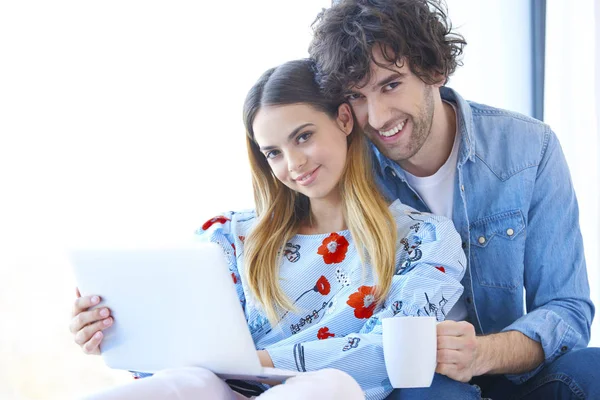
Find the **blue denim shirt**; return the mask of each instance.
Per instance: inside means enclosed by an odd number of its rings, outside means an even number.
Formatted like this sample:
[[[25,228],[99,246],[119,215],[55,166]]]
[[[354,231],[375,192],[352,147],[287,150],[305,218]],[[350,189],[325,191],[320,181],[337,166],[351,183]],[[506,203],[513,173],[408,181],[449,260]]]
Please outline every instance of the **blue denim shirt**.
[[[515,330],[542,344],[546,360],[534,370],[524,374],[506,376],[515,383],[525,382],[542,368],[566,352],[586,347],[590,338],[590,328],[595,309],[591,301],[579,221],[578,207],[568,168],[557,137],[545,123],[519,114],[466,101],[450,88],[441,87],[442,98],[457,106],[457,124],[461,137],[455,182],[453,221],[461,236],[468,261],[468,269],[462,281],[465,289],[464,299],[469,319],[479,335]],[[429,211],[417,192],[408,185],[404,171],[393,161],[385,157],[373,146],[377,179],[386,196],[391,199],[399,198],[403,203],[422,211]]]

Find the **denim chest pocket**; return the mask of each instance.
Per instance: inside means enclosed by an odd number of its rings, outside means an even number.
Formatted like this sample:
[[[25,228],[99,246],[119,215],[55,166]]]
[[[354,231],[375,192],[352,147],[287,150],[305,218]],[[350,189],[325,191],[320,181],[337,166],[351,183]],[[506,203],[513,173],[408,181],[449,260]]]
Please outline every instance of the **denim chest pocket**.
[[[524,254],[526,230],[523,215],[520,210],[511,210],[482,218],[470,224],[470,236],[472,261],[479,283],[484,286],[511,289],[515,289],[523,285],[523,276]]]

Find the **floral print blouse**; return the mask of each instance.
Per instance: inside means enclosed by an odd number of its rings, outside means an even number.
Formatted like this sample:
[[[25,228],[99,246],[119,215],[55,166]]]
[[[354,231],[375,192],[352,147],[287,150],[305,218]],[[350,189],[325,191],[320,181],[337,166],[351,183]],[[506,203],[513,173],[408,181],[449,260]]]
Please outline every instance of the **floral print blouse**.
[[[434,316],[441,322],[463,292],[460,281],[464,274],[466,262],[459,235],[451,221],[443,217],[422,213],[396,201],[389,206],[397,225],[398,238],[396,260],[396,271],[387,299],[377,308],[373,294],[374,278],[369,266],[363,268],[350,232],[344,231],[314,235],[296,235],[285,246],[280,267],[280,285],[298,311],[281,313],[278,325],[271,326],[257,301],[253,297],[244,280],[244,240],[256,222],[255,212],[228,212],[206,222],[196,233],[204,240],[218,243],[224,250],[235,286],[256,348],[267,350],[276,368],[304,371],[332,368],[343,370],[353,376],[363,389],[367,399],[384,399],[393,391],[386,373],[383,355],[381,319],[394,316]]]

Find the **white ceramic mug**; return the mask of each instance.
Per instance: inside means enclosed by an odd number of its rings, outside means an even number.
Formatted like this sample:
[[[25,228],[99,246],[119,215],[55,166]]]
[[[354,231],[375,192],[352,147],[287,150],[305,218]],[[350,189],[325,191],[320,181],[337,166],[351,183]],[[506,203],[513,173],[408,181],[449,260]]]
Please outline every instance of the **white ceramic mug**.
[[[386,368],[391,384],[394,388],[411,388],[430,387],[435,373],[437,353],[437,339],[436,326],[437,322],[435,317],[411,317],[399,316],[395,317],[382,319],[383,337],[383,348]]]

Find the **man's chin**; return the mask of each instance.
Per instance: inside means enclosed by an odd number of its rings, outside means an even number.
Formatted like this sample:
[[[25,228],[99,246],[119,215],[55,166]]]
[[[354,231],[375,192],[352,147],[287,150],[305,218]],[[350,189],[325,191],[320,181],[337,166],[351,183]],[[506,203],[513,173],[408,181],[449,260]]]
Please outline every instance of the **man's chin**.
[[[411,154],[404,154],[406,153],[399,152],[397,148],[392,148],[384,146],[377,145],[377,147],[382,154],[387,158],[397,163],[399,163],[405,161],[409,159],[414,155]]]

